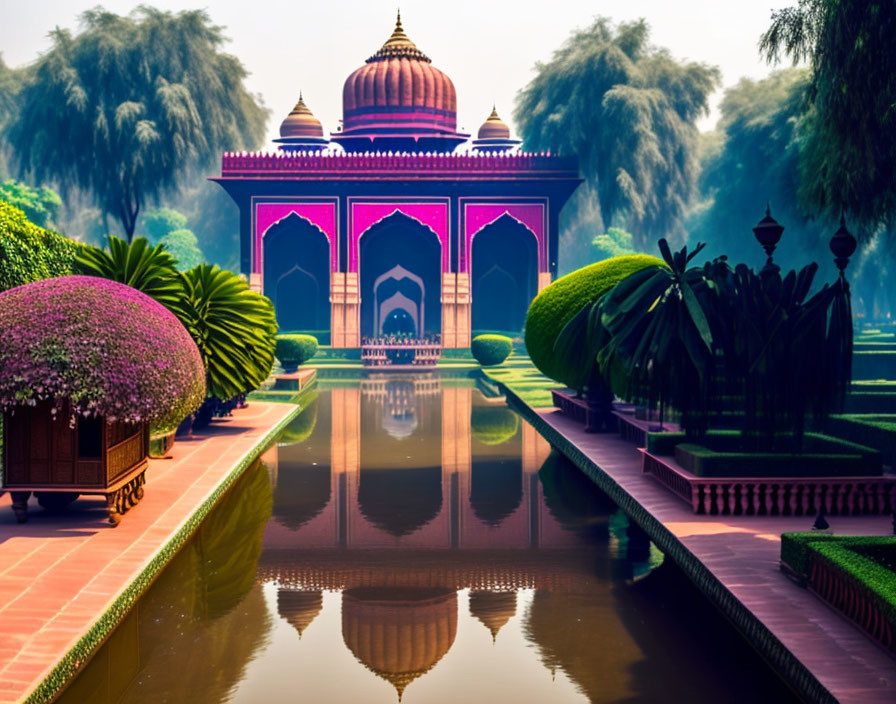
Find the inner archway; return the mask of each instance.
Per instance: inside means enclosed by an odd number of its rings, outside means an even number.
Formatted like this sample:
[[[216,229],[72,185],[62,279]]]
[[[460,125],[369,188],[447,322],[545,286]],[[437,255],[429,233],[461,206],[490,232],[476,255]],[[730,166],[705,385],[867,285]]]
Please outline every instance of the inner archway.
[[[441,328],[441,244],[434,232],[417,221],[399,212],[395,212],[362,234],[359,245],[361,304],[361,333],[363,337],[373,338],[394,333],[396,325],[401,328],[400,332],[420,337],[439,333]]]
[[[329,296],[330,280],[330,247],[326,235],[318,228],[306,220],[293,213],[271,227],[264,236],[264,292],[274,304],[280,332],[301,332],[315,335],[322,344],[329,344],[330,312]]]
[[[529,305],[537,292],[537,278],[538,266],[537,239],[531,231],[515,219],[506,214],[473,236],[471,256],[472,316],[472,329],[474,335],[484,332],[500,332],[518,336],[522,331]]]

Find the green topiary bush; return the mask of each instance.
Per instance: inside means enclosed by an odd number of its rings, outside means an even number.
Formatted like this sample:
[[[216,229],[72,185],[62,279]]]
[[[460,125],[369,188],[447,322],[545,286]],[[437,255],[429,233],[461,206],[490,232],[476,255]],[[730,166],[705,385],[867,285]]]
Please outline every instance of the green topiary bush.
[[[525,344],[530,357],[537,368],[545,375],[562,383],[573,386],[578,375],[569,374],[557,360],[554,351],[554,344],[559,334],[570,320],[585,306],[606,293],[620,281],[630,275],[651,266],[664,266],[663,261],[656,257],[645,255],[624,255],[595,263],[559,278],[538,294],[531,304],[527,315],[525,331]]]
[[[318,352],[318,342],[316,338],[310,335],[300,334],[277,334],[275,354],[286,372],[295,371],[297,367],[311,359]]]
[[[81,244],[53,231],[42,228],[29,221],[21,210],[0,199],[0,291],[44,279],[68,275],[72,273],[76,256]]]
[[[512,339],[503,335],[486,334],[475,336],[471,343],[471,352],[476,360],[483,366],[491,366],[499,364],[509,357],[512,352]]]

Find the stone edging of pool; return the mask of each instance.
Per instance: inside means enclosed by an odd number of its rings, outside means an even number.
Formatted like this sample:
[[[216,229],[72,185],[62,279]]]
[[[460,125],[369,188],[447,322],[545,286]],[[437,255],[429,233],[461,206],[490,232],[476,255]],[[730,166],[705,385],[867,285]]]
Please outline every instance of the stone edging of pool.
[[[705,595],[734,625],[779,675],[803,698],[812,702],[837,704],[837,700],[802,662],[788,650],[774,634],[720,582],[718,578],[657,519],[582,451],[544,420],[537,411],[524,402],[511,390],[502,384],[508,403],[520,413],[550,444],[561,452],[600,487],[633,521],[639,525],[662,552],[672,558]]]
[[[243,473],[265,450],[284,427],[298,415],[302,408],[294,405],[291,410],[277,423],[273,426],[247,451],[240,458],[222,478],[202,503],[191,515],[187,516],[174,533],[154,554],[140,573],[119,595],[111,605],[93,624],[90,628],[61,659],[49,674],[24,700],[25,704],[44,704],[53,701],[115,629],[172,558],[197,529],[202,521],[214,507],[224,494]]]

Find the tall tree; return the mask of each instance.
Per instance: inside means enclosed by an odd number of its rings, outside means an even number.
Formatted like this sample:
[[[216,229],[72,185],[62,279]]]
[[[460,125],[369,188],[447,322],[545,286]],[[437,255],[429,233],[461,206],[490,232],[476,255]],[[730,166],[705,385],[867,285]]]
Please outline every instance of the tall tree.
[[[707,98],[721,80],[717,69],[703,64],[679,62],[666,51],[649,45],[649,28],[644,20],[615,25],[599,16],[589,28],[576,31],[547,63],[536,65],[536,77],[518,95],[514,114],[527,148],[579,156],[583,172],[600,205],[600,218],[587,241],[610,226],[619,226],[633,233],[635,248],[643,249],[660,237],[681,235],[682,221],[694,193],[697,171],[697,120],[707,109]]]
[[[75,35],[58,28],[52,33],[53,47],[36,62],[19,96],[17,112],[6,127],[22,171],[32,173],[36,182],[53,181],[66,191],[77,188],[90,192],[103,213],[119,220],[128,239],[132,238],[141,208],[181,183],[189,165],[208,162],[223,150],[252,148],[262,140],[267,112],[244,87],[245,69],[236,58],[220,51],[225,37],[204,11],[164,12],[143,5],[125,17],[97,8],[82,14],[82,33]]]
[[[893,175],[896,162],[896,41],[896,8],[892,0],[798,0],[798,5],[772,13],[772,24],[760,41],[760,50],[769,62],[777,62],[787,55],[795,62],[808,61],[812,75],[805,94],[813,108],[809,152],[813,158],[807,165],[803,188],[805,197],[817,207],[838,215],[843,211],[858,222],[860,235],[871,236],[882,223],[892,223],[896,214],[896,180]]]

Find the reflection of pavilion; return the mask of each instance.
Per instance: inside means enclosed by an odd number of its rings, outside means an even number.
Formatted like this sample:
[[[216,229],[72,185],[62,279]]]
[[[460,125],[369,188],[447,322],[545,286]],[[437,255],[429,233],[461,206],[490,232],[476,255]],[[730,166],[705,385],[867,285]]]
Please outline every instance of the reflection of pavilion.
[[[572,547],[577,539],[558,525],[543,503],[537,473],[551,449],[529,424],[511,425],[507,439],[484,428],[471,429],[474,389],[439,386],[438,379],[393,377],[362,382],[361,387],[334,388],[318,398],[317,431],[300,445],[278,447],[274,515],[265,532],[265,551],[282,548],[401,549],[522,549],[540,547]],[[273,451],[265,459],[274,462]]]
[[[301,636],[320,612],[323,591],[342,591],[342,632],[345,645],[367,669],[394,685],[400,697],[410,683],[433,668],[452,647],[457,629],[457,591],[470,588],[469,611],[494,638],[517,612],[517,589],[572,591],[595,584],[593,564],[582,556],[590,550],[573,531],[565,530],[546,506],[537,473],[550,452],[549,444],[505,407],[485,403],[475,389],[443,386],[438,376],[416,375],[364,379],[358,386],[325,390],[317,400],[315,433],[297,445],[281,444],[264,459],[276,468],[273,520],[267,525],[257,579],[277,582],[277,611]]]

